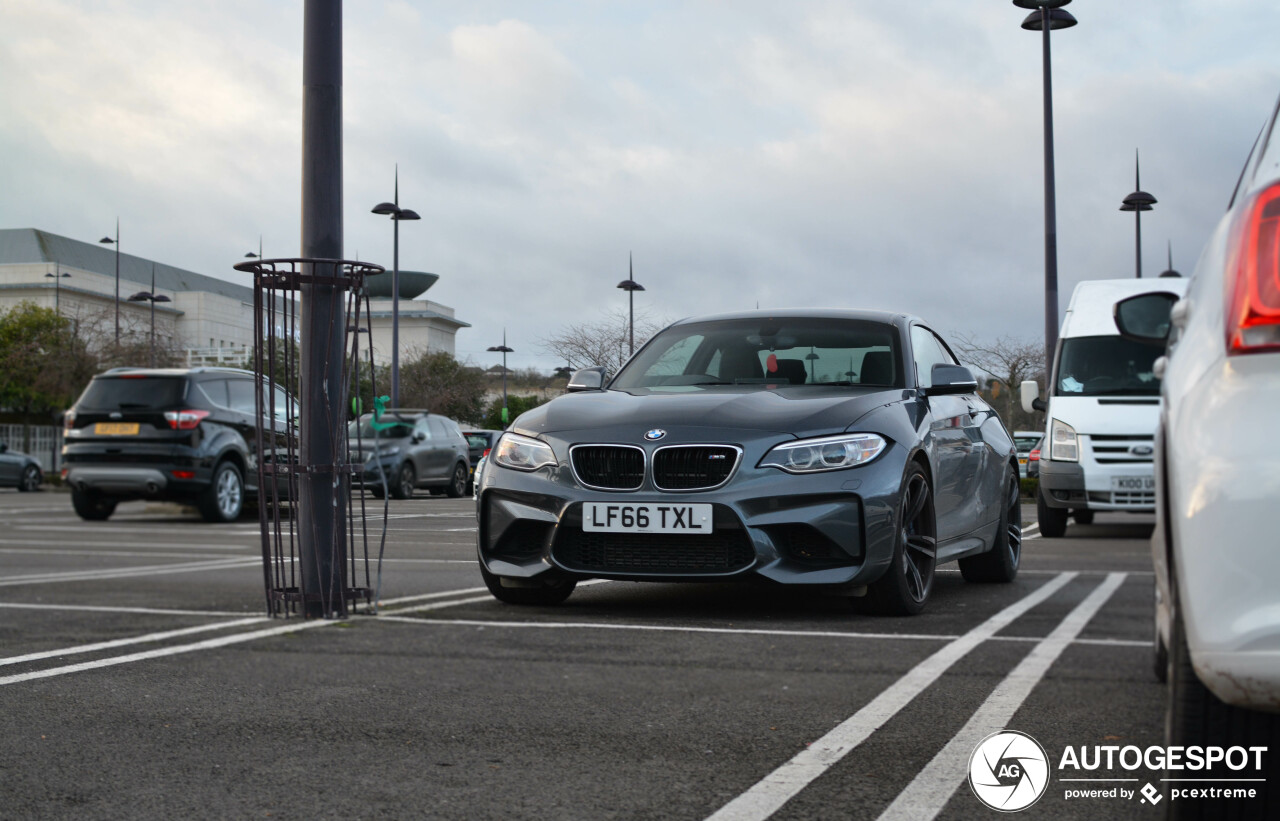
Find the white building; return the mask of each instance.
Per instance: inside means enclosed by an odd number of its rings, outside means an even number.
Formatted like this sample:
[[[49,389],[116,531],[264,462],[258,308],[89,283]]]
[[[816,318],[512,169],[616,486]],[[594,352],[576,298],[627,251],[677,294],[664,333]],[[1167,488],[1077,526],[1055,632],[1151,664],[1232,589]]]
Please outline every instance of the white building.
[[[0,230],[0,311],[27,300],[58,311],[81,322],[97,322],[99,332],[112,333],[115,325],[118,258],[119,270],[119,314],[122,331],[149,329],[151,304],[127,301],[130,294],[152,290],[153,271],[156,294],[167,296],[172,302],[154,304],[157,334],[174,337],[187,352],[188,365],[228,364],[246,366],[253,343],[253,291],[251,274],[230,271],[240,282],[215,278],[116,251],[113,246],[80,241],[29,228]],[[399,307],[399,341],[402,360],[418,351],[455,351],[455,334],[470,324],[456,319],[452,308],[428,300],[415,300],[438,280],[438,274],[401,271]],[[391,272],[369,279],[370,299],[370,327],[376,362],[390,362],[392,309]]]

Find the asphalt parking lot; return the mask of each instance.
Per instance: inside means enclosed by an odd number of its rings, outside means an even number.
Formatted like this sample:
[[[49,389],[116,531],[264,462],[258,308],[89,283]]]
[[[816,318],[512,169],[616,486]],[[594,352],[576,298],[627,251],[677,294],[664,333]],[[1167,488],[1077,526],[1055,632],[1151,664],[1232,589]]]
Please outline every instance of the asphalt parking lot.
[[[0,798],[2,818],[352,818],[781,819],[969,818],[990,816],[965,781],[977,742],[1006,727],[1034,736],[1054,766],[1050,785],[1028,814],[1045,818],[1143,818],[1163,814],[1137,791],[1149,782],[1164,792],[1160,772],[1087,772],[1117,795],[1070,799],[1057,760],[1066,746],[1162,744],[1164,688],[1151,675],[1150,517],[1107,515],[1054,541],[1028,534],[1022,572],[1013,585],[968,585],[949,565],[924,616],[902,619],[853,615],[844,600],[764,586],[597,583],[584,585],[560,608],[520,608],[497,603],[484,590],[474,560],[473,502],[432,496],[391,503],[380,613],[334,622],[265,619],[257,519],[212,526],[175,507],[127,503],[105,524],[77,520],[65,494],[0,492]]]

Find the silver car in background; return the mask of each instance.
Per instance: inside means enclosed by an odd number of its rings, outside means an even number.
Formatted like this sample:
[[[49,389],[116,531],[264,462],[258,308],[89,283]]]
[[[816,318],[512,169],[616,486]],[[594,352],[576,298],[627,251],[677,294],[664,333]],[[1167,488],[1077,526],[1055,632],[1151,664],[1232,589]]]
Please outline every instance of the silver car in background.
[[[1261,774],[1251,770],[1199,772],[1196,777],[1269,778],[1273,783],[1237,817],[1280,818],[1280,647],[1280,542],[1275,513],[1280,501],[1280,440],[1272,434],[1280,417],[1280,141],[1274,112],[1251,152],[1228,209],[1202,255],[1184,299],[1151,295],[1123,299],[1114,307],[1117,326],[1130,338],[1168,345],[1167,356],[1155,366],[1163,381],[1163,408],[1156,436],[1157,522],[1151,545],[1156,577],[1156,673],[1168,682],[1168,745],[1268,747]],[[1223,806],[1203,801],[1203,817],[1222,817]],[[1198,805],[1170,803],[1178,818]]]

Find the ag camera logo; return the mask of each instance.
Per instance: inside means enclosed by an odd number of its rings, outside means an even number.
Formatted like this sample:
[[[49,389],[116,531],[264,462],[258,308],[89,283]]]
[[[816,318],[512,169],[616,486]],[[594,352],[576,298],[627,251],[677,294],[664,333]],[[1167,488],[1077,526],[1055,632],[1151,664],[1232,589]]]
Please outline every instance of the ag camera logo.
[[[1020,732],[1006,730],[987,736],[975,748],[969,760],[969,783],[976,797],[986,806],[999,812],[1013,812],[1022,810],[1034,804],[1048,788],[1050,768],[1045,750],[1033,737]]]

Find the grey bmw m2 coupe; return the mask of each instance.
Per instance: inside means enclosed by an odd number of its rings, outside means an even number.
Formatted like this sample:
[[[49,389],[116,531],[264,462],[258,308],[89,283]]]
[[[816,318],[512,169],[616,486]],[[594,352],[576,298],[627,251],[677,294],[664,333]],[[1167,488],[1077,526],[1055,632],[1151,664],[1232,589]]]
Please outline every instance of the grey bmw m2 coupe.
[[[518,417],[495,446],[477,491],[478,551],[483,579],[494,596],[505,603],[550,605],[565,601],[579,580],[688,581],[763,580],[844,594],[858,609],[891,614],[918,614],[928,602],[938,564],[956,559],[966,581],[1009,582],[1017,575],[1022,541],[1017,453],[1011,435],[977,391],[975,379],[935,331],[913,316],[869,311],[790,310],[720,315],[682,320],[657,333],[612,379],[598,367],[576,372],[565,395]]]

